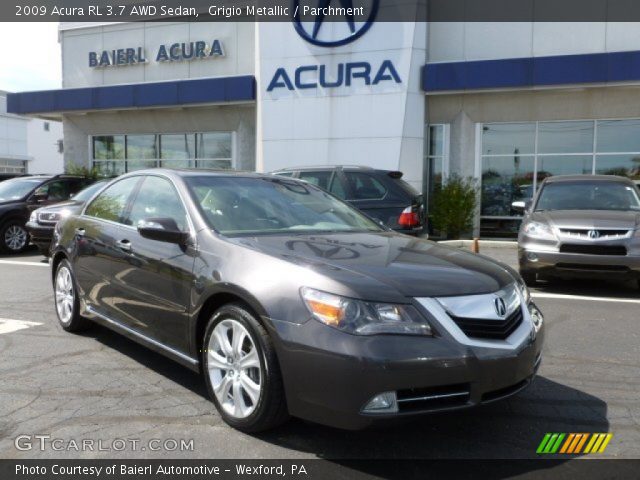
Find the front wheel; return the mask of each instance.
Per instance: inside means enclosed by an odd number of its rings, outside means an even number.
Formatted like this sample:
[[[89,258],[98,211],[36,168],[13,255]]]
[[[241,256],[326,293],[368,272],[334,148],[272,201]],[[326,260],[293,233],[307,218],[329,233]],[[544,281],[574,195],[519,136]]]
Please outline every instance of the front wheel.
[[[19,220],[10,220],[0,228],[0,250],[6,253],[19,253],[25,250],[29,243],[29,235],[24,225],[24,222]]]
[[[56,311],[60,325],[65,331],[72,332],[76,332],[84,330],[90,326],[90,322],[86,319],[80,316],[79,309],[79,303],[77,293],[76,284],[70,264],[67,259],[63,259],[57,267],[54,282],[54,290]]]
[[[286,421],[288,415],[280,370],[274,347],[267,331],[247,309],[238,304],[229,304],[218,309],[209,321],[205,332],[202,355],[206,385],[211,399],[225,422],[236,429],[246,432],[257,432],[272,428]]]

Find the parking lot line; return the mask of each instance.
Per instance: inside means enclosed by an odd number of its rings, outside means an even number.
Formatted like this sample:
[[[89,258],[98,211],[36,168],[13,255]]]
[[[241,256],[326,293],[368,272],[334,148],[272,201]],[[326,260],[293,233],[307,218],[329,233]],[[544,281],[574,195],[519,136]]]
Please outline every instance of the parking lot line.
[[[37,266],[45,267],[49,267],[49,263],[35,262],[24,261],[10,260],[0,260],[0,264],[16,265]]]
[[[37,322],[10,319],[0,318],[0,335],[17,331],[25,329],[35,326],[43,325],[39,322]]]
[[[568,299],[592,301],[608,302],[621,303],[631,303],[640,304],[640,299],[619,298],[611,297],[602,297],[586,296],[578,295],[562,294],[548,293],[536,292],[532,292],[532,297],[537,298],[562,299]]]

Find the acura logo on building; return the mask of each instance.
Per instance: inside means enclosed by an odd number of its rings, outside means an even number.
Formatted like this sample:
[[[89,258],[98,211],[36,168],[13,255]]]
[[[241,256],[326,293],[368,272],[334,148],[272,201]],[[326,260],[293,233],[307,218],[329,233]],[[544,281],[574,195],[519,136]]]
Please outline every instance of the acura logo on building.
[[[588,233],[588,237],[591,239],[598,239],[600,236],[600,232],[596,230],[589,230]]]
[[[502,298],[498,297],[494,299],[494,307],[496,312],[499,317],[504,317],[506,314],[507,310],[505,302]]]
[[[369,30],[375,19],[379,6],[379,0],[369,0],[370,5],[361,7],[354,7],[354,0],[293,0],[293,8],[294,14],[293,23],[298,34],[308,42],[318,46],[327,47],[333,47],[345,45],[356,40]],[[332,6],[336,13],[344,11],[344,21],[347,27],[346,29],[336,28],[331,29],[327,27],[323,28],[327,14]],[[354,12],[360,9],[365,13],[369,13],[366,21],[356,23]],[[315,16],[314,23],[301,21],[301,14],[309,13]],[[324,34],[325,30],[333,34]],[[339,5],[331,5],[331,3],[339,3]],[[314,5],[309,4],[313,2],[318,2]],[[342,32],[344,29],[344,33],[336,33],[336,31]]]

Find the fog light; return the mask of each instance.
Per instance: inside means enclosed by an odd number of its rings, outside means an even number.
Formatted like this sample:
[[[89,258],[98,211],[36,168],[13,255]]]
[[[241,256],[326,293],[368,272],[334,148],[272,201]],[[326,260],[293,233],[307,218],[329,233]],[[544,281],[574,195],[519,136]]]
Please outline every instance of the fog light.
[[[395,392],[385,392],[375,396],[367,403],[363,409],[363,413],[396,413],[398,410],[396,394]]]
[[[528,260],[534,262],[538,261],[538,257],[536,253],[531,252],[528,252],[527,251],[526,256]]]
[[[543,324],[544,320],[542,313],[534,304],[529,304],[529,310],[530,314],[534,327],[536,333],[539,331]]]

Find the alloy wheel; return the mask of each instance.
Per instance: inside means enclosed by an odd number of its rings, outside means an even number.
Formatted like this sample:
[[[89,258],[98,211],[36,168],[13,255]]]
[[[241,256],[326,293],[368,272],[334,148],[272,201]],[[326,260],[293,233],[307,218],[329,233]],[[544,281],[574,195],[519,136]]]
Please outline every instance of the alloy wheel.
[[[246,327],[234,319],[226,319],[219,322],[214,328],[209,339],[207,351],[207,360],[208,372],[214,393],[219,404],[229,416],[239,419],[246,418],[252,414],[258,405],[263,389],[263,374],[258,351],[254,342]]]
[[[10,250],[15,251],[19,251],[25,247],[27,240],[28,235],[25,229],[18,225],[11,225],[5,232],[4,236],[4,240],[5,244]]]
[[[55,288],[55,297],[57,313],[62,323],[66,324],[71,321],[73,314],[75,295],[71,273],[68,267],[63,265],[59,269],[56,275]]]

